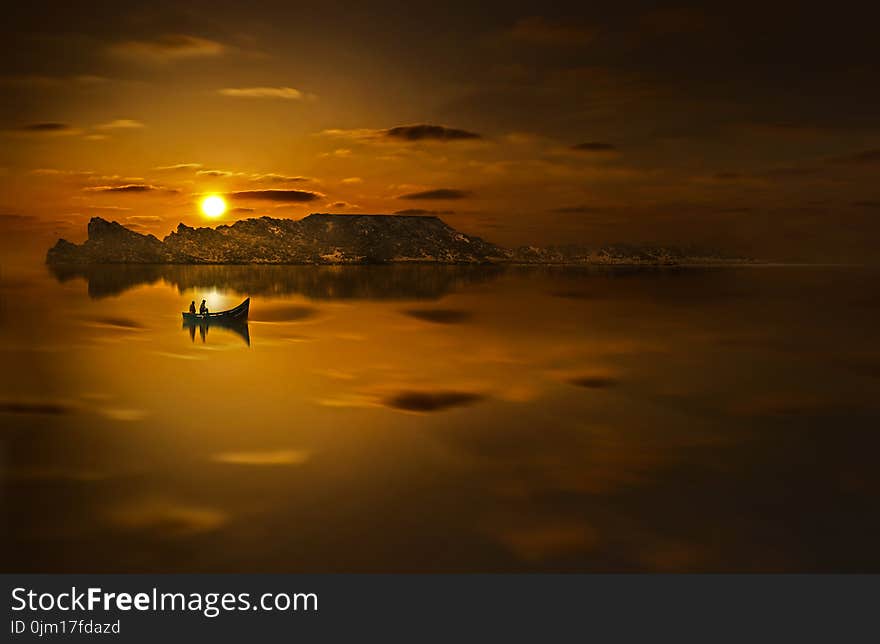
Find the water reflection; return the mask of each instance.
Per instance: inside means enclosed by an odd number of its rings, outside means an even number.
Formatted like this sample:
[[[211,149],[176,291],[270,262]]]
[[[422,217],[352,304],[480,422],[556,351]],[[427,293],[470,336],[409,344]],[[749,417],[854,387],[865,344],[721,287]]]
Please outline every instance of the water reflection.
[[[0,318],[2,457],[0,464],[4,517],[0,524],[0,565],[7,571],[195,572],[658,571],[880,571],[877,452],[880,448],[879,309],[865,295],[876,291],[877,272],[827,269],[625,270],[452,267],[218,267],[133,267],[156,281],[116,280],[119,295],[94,297],[124,267],[89,269],[89,296],[82,281],[59,283],[38,266],[31,281],[0,281],[0,292],[16,309]],[[179,327],[181,309],[207,295],[214,311],[235,305],[254,294],[249,329]]]
[[[238,336],[244,341],[247,346],[251,345],[248,321],[228,320],[218,319],[220,320],[184,320],[182,324],[182,328],[188,330],[191,341],[195,343],[195,338],[197,329],[202,344],[206,343],[208,333],[211,328],[222,329],[230,332]]]
[[[79,278],[87,280],[89,297],[97,299],[116,296],[139,286],[163,283],[173,286],[181,293],[191,290],[211,289],[274,297],[298,294],[314,299],[431,300],[471,285],[492,281],[504,273],[504,267],[481,265],[450,265],[446,266],[394,264],[373,266],[323,266],[145,265],[49,265],[49,271],[61,283]]]

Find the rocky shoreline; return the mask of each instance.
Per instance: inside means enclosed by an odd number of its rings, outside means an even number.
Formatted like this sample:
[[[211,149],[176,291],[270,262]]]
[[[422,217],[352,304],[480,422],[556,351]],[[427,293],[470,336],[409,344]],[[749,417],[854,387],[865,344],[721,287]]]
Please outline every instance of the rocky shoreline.
[[[572,245],[565,246],[505,248],[455,230],[437,217],[386,215],[349,215],[313,214],[299,220],[264,217],[247,219],[214,228],[194,228],[181,224],[163,239],[133,231],[116,222],[93,217],[88,224],[88,240],[78,245],[60,238],[47,253],[46,262],[51,265],[114,264],[312,264],[325,265],[407,263],[481,264],[643,265],[735,264],[753,261],[714,252],[668,247],[621,244],[594,248]]]

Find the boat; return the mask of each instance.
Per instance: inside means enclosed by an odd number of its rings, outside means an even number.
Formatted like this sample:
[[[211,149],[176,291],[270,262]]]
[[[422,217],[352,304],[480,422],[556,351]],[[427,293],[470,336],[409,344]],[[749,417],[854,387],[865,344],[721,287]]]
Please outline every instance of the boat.
[[[239,305],[229,310],[204,314],[184,312],[182,314],[184,322],[193,323],[215,323],[220,324],[227,323],[242,323],[248,320],[250,298],[247,298]]]

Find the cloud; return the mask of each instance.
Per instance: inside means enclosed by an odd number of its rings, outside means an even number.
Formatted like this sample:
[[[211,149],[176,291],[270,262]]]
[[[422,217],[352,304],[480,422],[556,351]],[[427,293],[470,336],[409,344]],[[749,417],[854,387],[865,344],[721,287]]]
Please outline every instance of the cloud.
[[[479,140],[483,138],[480,134],[466,130],[442,125],[424,124],[412,124],[383,129],[362,128],[350,129],[326,129],[320,132],[321,135],[337,138],[341,138],[365,142],[383,143],[392,142],[438,142],[445,143],[458,141]]]
[[[73,408],[66,403],[50,401],[8,400],[0,400],[0,413],[12,414],[61,415],[72,412]]]
[[[424,140],[445,141],[449,141],[473,139],[478,139],[482,138],[480,134],[461,129],[452,128],[440,125],[420,124],[413,125],[397,126],[384,131],[384,135],[388,137],[409,141],[420,141]]]
[[[853,202],[853,205],[856,206],[866,208],[876,209],[880,208],[880,201],[870,200],[860,201]]]
[[[145,127],[144,123],[136,120],[128,119],[118,119],[95,126],[98,129],[104,130],[127,129],[137,129]]]
[[[311,191],[273,189],[268,190],[250,190],[233,192],[226,195],[233,199],[248,199],[281,202],[309,202],[324,198],[323,194]]]
[[[121,193],[142,193],[155,191],[178,192],[177,190],[148,184],[127,184],[123,185],[109,185],[95,186],[84,188],[85,191],[92,192]]]
[[[328,204],[329,207],[339,209],[359,209],[361,206],[344,201],[339,201]]]
[[[397,199],[416,200],[444,200],[463,199],[469,197],[471,193],[462,190],[445,188],[430,190],[400,195]]]
[[[164,171],[195,171],[196,176],[205,177],[225,178],[233,177],[253,182],[274,183],[282,183],[305,182],[313,181],[312,177],[300,176],[293,176],[274,173],[250,173],[238,171],[226,170],[211,168],[204,169],[201,164],[192,163],[188,164],[179,164],[171,166],[160,167],[153,169]]]
[[[593,40],[597,32],[595,28],[583,25],[577,25],[566,23],[551,22],[542,17],[536,16],[521,19],[515,23],[509,32],[509,36],[516,41],[540,45],[580,45],[588,43]]]
[[[148,224],[151,223],[160,223],[165,220],[161,217],[157,216],[145,215],[135,215],[126,217],[126,220],[136,222]]]
[[[259,182],[273,182],[278,183],[301,182],[307,182],[312,181],[312,178],[304,176],[291,176],[272,173],[267,173],[263,174],[257,174],[251,175],[251,180]]]
[[[240,214],[251,213],[255,212],[255,208],[238,207],[232,208],[229,212],[232,214]]]
[[[173,165],[153,167],[153,169],[157,171],[166,171],[170,172],[177,171],[184,171],[197,170],[202,168],[202,164],[196,163],[181,163]]]
[[[571,146],[572,150],[584,152],[608,152],[616,150],[616,146],[612,144],[603,142],[585,142]]]
[[[57,122],[37,122],[23,125],[13,131],[20,133],[31,135],[70,135],[79,134],[81,130],[65,123]]]
[[[395,215],[414,216],[427,216],[448,215],[456,213],[452,210],[434,210],[415,208],[405,209],[394,212]]]
[[[359,177],[349,177],[342,179],[342,183],[349,184],[353,184],[362,183],[363,179]]]
[[[379,139],[387,130],[363,128],[355,129],[343,129],[335,128],[322,130],[319,135],[337,138],[358,139]]]
[[[168,34],[151,40],[131,40],[119,42],[111,46],[111,52],[127,57],[154,62],[167,62],[184,59],[219,56],[227,50],[226,46],[219,42],[205,38],[184,34]]]
[[[240,98],[265,98],[291,100],[314,100],[318,97],[313,94],[304,93],[294,88],[288,87],[249,87],[245,88],[226,88],[218,90],[218,93],[224,96]]]
[[[52,132],[65,131],[71,129],[70,126],[62,123],[54,122],[47,122],[43,123],[39,123],[29,124],[21,127],[22,131],[45,132]]]
[[[82,170],[67,170],[51,168],[38,168],[30,171],[30,174],[41,176],[59,176],[82,177],[87,177],[96,174],[92,171]]]

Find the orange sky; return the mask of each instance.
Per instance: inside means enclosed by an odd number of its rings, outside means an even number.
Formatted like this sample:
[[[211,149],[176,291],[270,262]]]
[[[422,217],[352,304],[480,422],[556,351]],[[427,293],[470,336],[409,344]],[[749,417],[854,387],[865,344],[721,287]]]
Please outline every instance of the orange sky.
[[[688,6],[658,10],[649,3],[605,3],[576,9],[511,2],[495,7],[395,3],[333,4],[194,2],[115,3],[109,12],[98,3],[15,9],[19,14],[4,26],[4,54],[0,69],[0,212],[5,242],[25,240],[38,249],[58,235],[79,241],[91,216],[101,216],[162,237],[179,223],[206,225],[196,205],[204,193],[237,193],[221,223],[252,216],[300,217],[311,212],[359,213],[436,212],[453,226],[502,244],[644,242],[699,243],[770,258],[864,261],[873,259],[880,198],[880,94],[869,72],[878,52],[858,15],[832,16],[743,5],[724,17]]]

